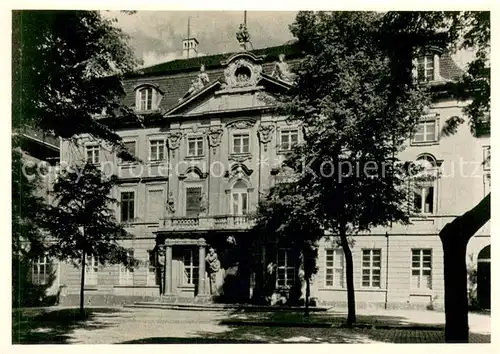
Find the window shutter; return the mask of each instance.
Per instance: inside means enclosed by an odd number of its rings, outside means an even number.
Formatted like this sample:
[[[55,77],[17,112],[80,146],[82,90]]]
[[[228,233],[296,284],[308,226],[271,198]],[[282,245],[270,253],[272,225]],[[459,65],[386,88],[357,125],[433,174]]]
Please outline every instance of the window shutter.
[[[196,217],[200,213],[201,207],[201,187],[196,187],[194,188],[190,188],[186,189],[186,216],[191,217]]]
[[[154,190],[149,190],[148,197],[148,220],[156,222],[163,217],[163,189],[156,189]]]

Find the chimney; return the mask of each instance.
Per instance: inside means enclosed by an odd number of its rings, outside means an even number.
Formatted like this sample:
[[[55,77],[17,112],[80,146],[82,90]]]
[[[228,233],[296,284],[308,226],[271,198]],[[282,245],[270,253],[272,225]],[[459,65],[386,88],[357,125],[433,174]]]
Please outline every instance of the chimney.
[[[183,39],[183,58],[185,59],[190,58],[194,58],[198,56],[198,42],[196,38],[186,38],[188,39]]]

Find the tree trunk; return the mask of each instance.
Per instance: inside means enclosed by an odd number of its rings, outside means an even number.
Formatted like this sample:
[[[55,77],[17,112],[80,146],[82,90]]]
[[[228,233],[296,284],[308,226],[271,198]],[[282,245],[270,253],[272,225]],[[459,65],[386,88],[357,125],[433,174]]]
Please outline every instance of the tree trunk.
[[[467,282],[466,253],[467,245],[469,241],[474,235],[490,218],[490,193],[482,201],[473,208],[446,225],[441,231],[439,235],[443,245],[444,259],[445,310],[445,318],[446,322],[445,331],[445,341],[451,343],[467,343],[469,331],[468,324],[468,305]]]
[[[310,288],[310,276],[309,278],[306,274],[306,283],[305,302],[305,316],[308,317],[309,315],[309,306]]]
[[[82,261],[81,278],[80,297],[80,314],[83,318],[84,314],[84,294],[85,274],[86,256],[85,252],[82,252]]]
[[[347,326],[352,326],[356,321],[355,295],[354,289],[353,268],[353,264],[352,253],[347,240],[346,230],[345,225],[340,225],[340,235],[341,245],[345,256],[346,274],[347,295],[348,305],[348,309]]]

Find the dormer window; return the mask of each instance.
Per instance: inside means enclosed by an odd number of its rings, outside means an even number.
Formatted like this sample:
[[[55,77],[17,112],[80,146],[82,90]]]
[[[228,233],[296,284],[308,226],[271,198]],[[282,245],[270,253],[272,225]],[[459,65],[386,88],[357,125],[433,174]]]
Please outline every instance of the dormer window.
[[[160,101],[162,94],[154,87],[150,85],[141,86],[136,89],[136,110],[141,111],[149,111],[158,109]]]
[[[422,57],[418,58],[417,63],[417,78],[418,82],[427,82],[435,80],[435,68],[434,55],[427,55]]]

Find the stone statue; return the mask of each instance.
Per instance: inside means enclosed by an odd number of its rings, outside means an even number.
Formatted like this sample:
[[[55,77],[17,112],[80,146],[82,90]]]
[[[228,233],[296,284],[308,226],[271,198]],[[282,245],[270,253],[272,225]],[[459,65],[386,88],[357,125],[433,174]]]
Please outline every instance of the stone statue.
[[[207,255],[205,258],[208,266],[207,271],[209,275],[210,285],[210,291],[211,295],[219,295],[222,287],[222,273],[221,264],[216,253],[214,248],[210,247]]]
[[[288,64],[284,61],[285,59],[285,55],[280,53],[279,57],[279,61],[275,63],[273,71],[271,75],[273,77],[275,77],[281,80],[289,83],[293,83],[295,78],[295,76],[290,70]]]
[[[250,40],[250,35],[247,29],[246,24],[240,24],[239,27],[238,31],[236,33],[236,37],[242,50],[246,50],[247,48],[247,44]]]
[[[175,214],[175,204],[173,194],[174,193],[170,192],[167,201],[167,212],[172,215]]]
[[[196,78],[193,79],[190,87],[186,93],[180,100],[184,99],[188,97],[195,92],[196,92],[200,90],[210,81],[208,75],[205,71],[205,67],[203,63],[200,68],[200,71]]]

